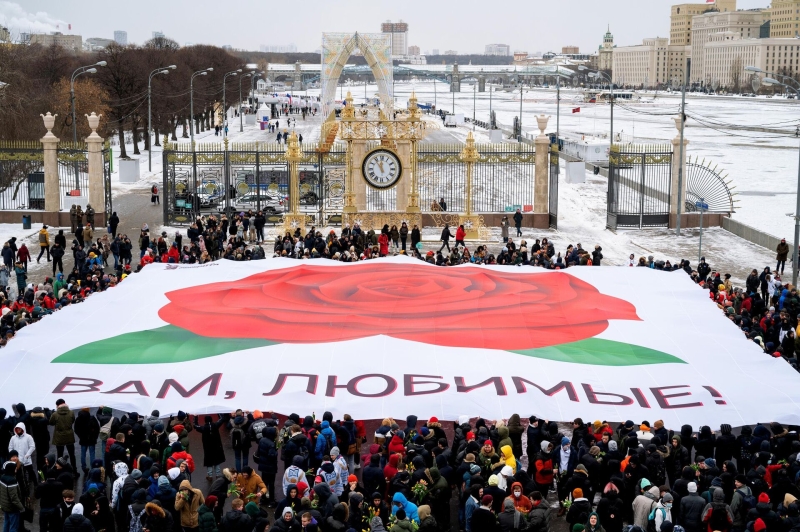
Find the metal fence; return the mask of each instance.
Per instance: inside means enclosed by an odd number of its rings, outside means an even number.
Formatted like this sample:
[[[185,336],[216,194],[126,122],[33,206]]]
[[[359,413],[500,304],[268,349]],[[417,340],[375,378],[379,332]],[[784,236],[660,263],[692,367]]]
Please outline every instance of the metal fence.
[[[513,211],[518,205],[524,210],[532,210],[534,198],[535,154],[533,147],[516,144],[480,144],[476,146],[480,156],[473,169],[472,186],[472,203],[474,212],[496,212]],[[417,172],[421,207],[424,212],[435,212],[434,203],[443,198],[450,212],[463,212],[465,208],[466,166],[459,158],[463,144],[426,144],[419,144],[417,155]]]
[[[88,169],[88,152],[85,142],[76,143],[59,143],[57,152],[58,156],[59,188],[60,206],[61,210],[69,210],[73,202],[69,200],[73,197],[83,196],[84,201],[88,201],[89,188]],[[99,206],[94,206],[95,210],[99,210]]]
[[[191,144],[168,143],[163,151],[164,162],[163,181],[164,199],[164,218],[168,223],[179,225],[192,223],[198,216],[210,213],[231,215],[235,212],[263,211],[269,223],[279,223],[283,213],[288,210],[291,191],[289,185],[289,169],[283,144],[251,142],[224,144],[202,144],[192,149]],[[302,147],[306,156],[299,164],[299,197],[300,211],[315,218],[318,223],[340,223],[344,197],[344,177],[345,151],[341,145],[332,146],[305,143]]]
[[[44,182],[44,156],[41,142],[0,142],[0,210],[14,210],[18,209],[35,210],[43,210],[45,205]]]
[[[558,223],[558,188],[560,168],[559,162],[559,155],[558,144],[550,144],[549,169],[549,181],[548,202],[549,224],[549,228],[557,229]]]
[[[669,223],[671,176],[672,166],[672,153],[671,146],[627,146],[623,149],[616,145],[612,147],[609,159],[609,172],[607,196],[607,228],[614,230],[620,227],[634,228],[655,227],[666,227]]]

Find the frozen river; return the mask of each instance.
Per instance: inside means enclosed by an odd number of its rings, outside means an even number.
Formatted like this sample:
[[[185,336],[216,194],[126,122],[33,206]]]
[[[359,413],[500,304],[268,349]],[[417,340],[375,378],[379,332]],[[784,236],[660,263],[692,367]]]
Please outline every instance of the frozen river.
[[[793,213],[795,209],[800,139],[794,136],[795,126],[800,124],[800,101],[783,99],[699,96],[688,94],[686,137],[689,141],[687,155],[710,161],[730,177],[737,194],[738,209],[734,216],[737,220],[777,236],[792,238],[794,222],[786,213]],[[653,104],[615,105],[614,130],[637,143],[666,143],[677,134],[672,117],[678,115],[681,95],[659,92]],[[457,112],[471,118],[474,110],[477,119],[489,121],[490,92],[473,94],[472,86],[462,82],[462,92],[452,95],[446,83],[420,82],[395,84],[396,107],[404,107],[413,88],[420,103],[436,103],[438,108]],[[586,104],[576,89],[561,89],[560,133],[608,134],[609,129],[610,106],[606,104]],[[524,93],[522,105],[522,122],[524,131],[537,132],[534,115],[543,114],[551,116],[547,132],[556,132],[556,89],[532,89]],[[492,91],[491,107],[496,113],[498,122],[509,127],[520,111],[519,92]],[[363,102],[365,93],[363,84],[343,88],[351,90],[356,104]],[[366,96],[373,97],[378,89],[374,84],[366,88]],[[653,100],[654,92],[644,94],[644,99]],[[733,124],[742,129],[725,129]],[[576,106],[581,108],[579,113],[571,112]]]

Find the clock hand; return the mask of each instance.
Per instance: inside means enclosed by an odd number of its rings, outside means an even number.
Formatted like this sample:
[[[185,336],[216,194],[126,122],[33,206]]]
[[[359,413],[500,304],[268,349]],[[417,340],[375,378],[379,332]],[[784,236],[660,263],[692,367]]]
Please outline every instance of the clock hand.
[[[384,173],[383,161],[378,161],[378,163],[381,173]]]

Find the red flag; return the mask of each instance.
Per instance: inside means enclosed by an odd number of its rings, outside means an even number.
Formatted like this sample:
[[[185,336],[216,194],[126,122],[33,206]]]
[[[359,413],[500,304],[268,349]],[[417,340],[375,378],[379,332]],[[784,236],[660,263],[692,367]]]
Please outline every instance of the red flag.
[[[71,24],[69,24],[68,27],[69,30],[71,30]]]
[[[581,108],[579,107],[575,108],[573,108],[572,111],[573,115],[575,113],[579,113]]]

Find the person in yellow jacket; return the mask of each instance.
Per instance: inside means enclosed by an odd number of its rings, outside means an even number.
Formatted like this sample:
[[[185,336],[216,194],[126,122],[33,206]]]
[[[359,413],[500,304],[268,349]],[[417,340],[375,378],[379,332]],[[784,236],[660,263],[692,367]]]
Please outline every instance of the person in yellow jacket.
[[[48,263],[51,261],[50,254],[50,245],[49,234],[47,230],[48,226],[44,224],[38,234],[40,248],[40,252],[37,258],[37,264],[46,251]]]
[[[199,527],[199,519],[198,508],[205,503],[203,494],[199,489],[193,488],[188,480],[183,480],[179,486],[179,490],[176,495],[175,506],[175,510],[179,512],[180,516],[181,526],[185,529],[195,529]]]

